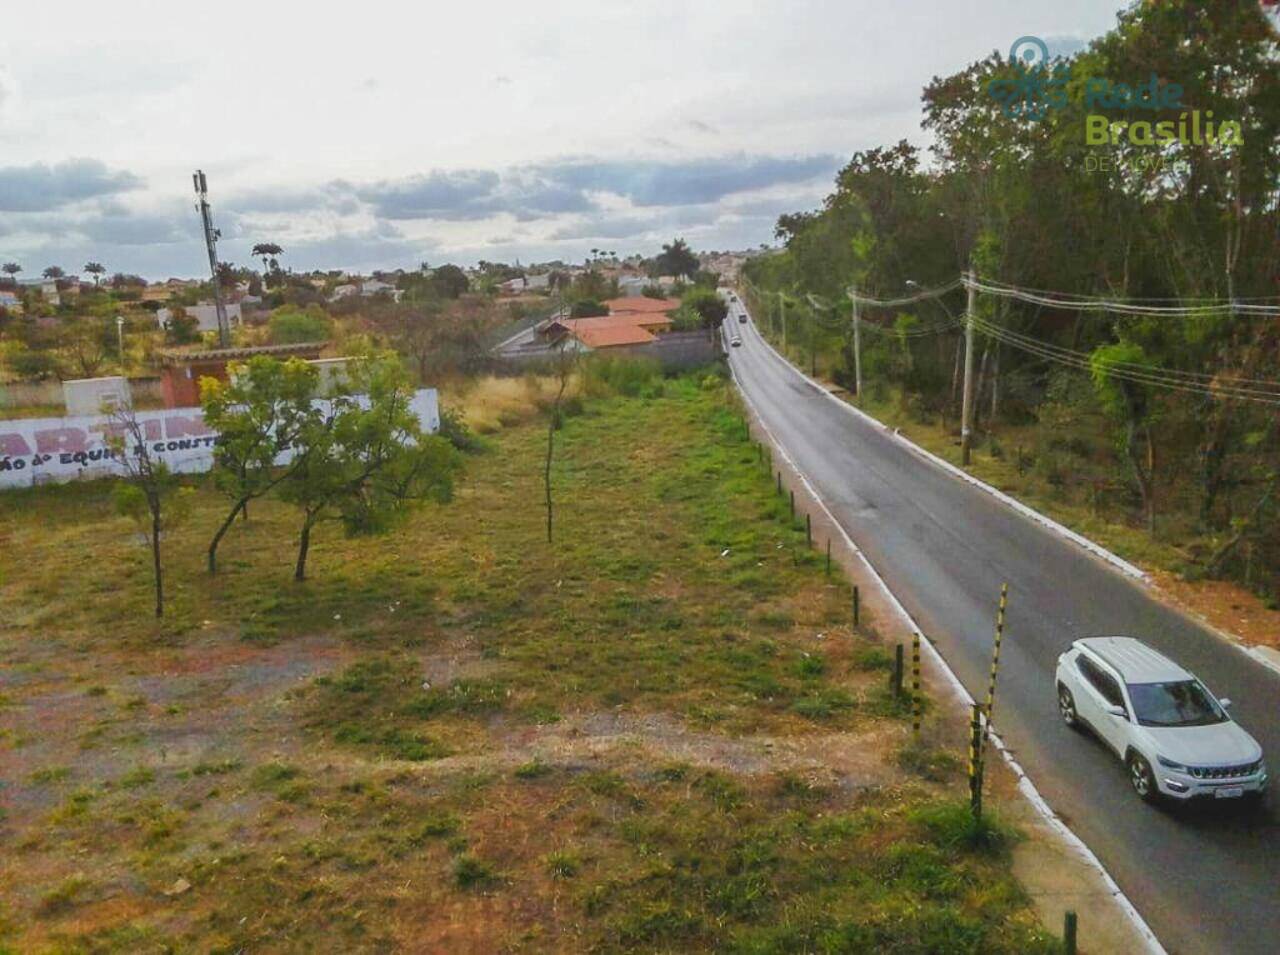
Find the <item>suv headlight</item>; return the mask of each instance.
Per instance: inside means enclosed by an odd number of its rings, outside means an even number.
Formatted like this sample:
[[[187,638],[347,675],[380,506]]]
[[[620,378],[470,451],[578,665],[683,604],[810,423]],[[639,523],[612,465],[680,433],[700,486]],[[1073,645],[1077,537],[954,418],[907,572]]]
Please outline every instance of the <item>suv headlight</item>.
[[[1160,765],[1166,768],[1177,771],[1186,772],[1188,771],[1186,766],[1182,764],[1157,754],[1157,760]]]

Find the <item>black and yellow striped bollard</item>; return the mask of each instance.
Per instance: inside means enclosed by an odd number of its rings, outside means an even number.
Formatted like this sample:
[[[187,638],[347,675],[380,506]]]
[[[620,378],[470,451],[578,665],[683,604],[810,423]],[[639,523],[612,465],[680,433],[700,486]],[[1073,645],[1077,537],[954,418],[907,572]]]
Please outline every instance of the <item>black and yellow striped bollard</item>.
[[[921,637],[920,633],[914,633],[912,643],[912,690],[913,720],[912,727],[913,737],[918,740],[920,736],[922,719],[922,700],[920,686],[920,655]]]

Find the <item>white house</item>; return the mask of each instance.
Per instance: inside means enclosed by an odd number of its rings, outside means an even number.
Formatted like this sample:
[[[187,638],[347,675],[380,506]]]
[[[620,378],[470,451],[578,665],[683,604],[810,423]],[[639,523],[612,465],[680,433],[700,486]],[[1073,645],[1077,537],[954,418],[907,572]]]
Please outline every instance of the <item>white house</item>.
[[[200,332],[218,331],[217,309],[215,303],[202,303],[185,307],[185,311],[188,316],[195,318]],[[229,325],[239,325],[242,319],[240,303],[228,303],[225,308]],[[172,310],[168,308],[161,308],[156,313],[157,320],[163,328],[172,316]]]
[[[370,297],[380,294],[387,294],[391,296],[395,302],[399,302],[404,292],[397,288],[392,284],[375,279],[371,279],[361,284],[360,292],[361,296],[366,297]]]

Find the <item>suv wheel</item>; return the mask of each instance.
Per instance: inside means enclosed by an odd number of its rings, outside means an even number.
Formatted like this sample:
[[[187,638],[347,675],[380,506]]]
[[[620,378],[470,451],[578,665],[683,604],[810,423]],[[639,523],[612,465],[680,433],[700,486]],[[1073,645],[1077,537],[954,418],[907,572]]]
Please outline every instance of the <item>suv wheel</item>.
[[[1149,764],[1140,754],[1135,752],[1130,754],[1126,762],[1129,772],[1130,782],[1136,794],[1145,801],[1150,802],[1155,800],[1158,795],[1158,789]]]
[[[1059,684],[1058,689],[1058,703],[1060,715],[1064,724],[1070,728],[1075,729],[1079,728],[1079,721],[1072,694],[1066,686]]]

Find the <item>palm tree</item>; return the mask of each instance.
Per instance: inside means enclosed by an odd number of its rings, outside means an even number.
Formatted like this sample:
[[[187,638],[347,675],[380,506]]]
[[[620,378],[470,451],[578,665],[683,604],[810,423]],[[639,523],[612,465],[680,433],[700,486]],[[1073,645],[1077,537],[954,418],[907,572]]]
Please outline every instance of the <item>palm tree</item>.
[[[60,279],[65,277],[65,272],[60,266],[52,265],[43,270],[43,277],[47,279]]]
[[[264,275],[269,272],[279,270],[277,257],[283,253],[282,247],[275,243],[268,242],[255,245],[252,250],[251,254],[262,259],[264,268]]]
[[[17,284],[16,275],[22,271],[21,265],[15,262],[8,262],[0,266],[0,271],[4,271],[16,288]]]
[[[105,274],[106,270],[104,266],[98,262],[90,261],[83,266],[83,271],[93,276],[95,287],[99,287],[101,275]]]

